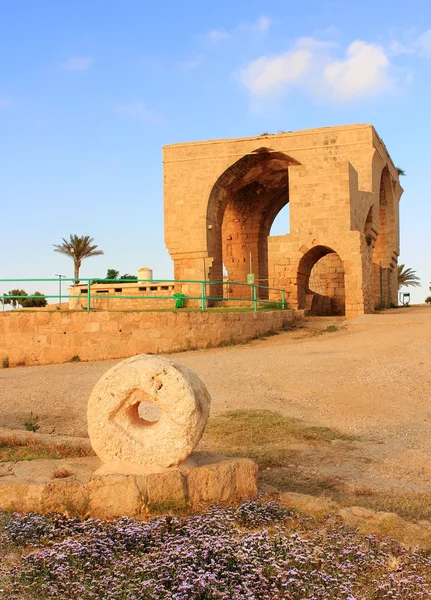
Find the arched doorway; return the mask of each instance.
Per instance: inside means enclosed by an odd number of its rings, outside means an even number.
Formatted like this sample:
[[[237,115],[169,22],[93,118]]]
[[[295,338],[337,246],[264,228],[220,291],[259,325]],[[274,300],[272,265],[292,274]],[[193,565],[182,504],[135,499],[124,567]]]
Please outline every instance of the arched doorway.
[[[298,165],[297,161],[281,152],[275,152],[268,148],[261,148],[240,159],[220,176],[211,192],[207,215],[208,225],[208,247],[212,262],[210,273],[210,280],[221,281],[223,263],[226,268],[229,282],[246,282],[248,273],[253,273],[256,284],[268,286],[268,237],[273,222],[277,215],[289,201],[289,166]],[[241,297],[245,290],[239,286],[230,286],[232,297]],[[266,290],[260,289],[259,298],[267,297]],[[221,290],[212,290],[212,295],[221,297]]]
[[[298,308],[306,310],[313,315],[345,315],[345,276],[343,263],[339,255],[330,247],[318,245],[306,252],[300,261],[298,268],[297,280],[298,292]]]

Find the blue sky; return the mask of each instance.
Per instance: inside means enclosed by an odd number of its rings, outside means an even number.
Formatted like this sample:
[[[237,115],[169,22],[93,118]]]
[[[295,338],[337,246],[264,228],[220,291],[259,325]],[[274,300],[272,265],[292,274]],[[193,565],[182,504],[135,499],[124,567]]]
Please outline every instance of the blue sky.
[[[139,0],[0,0],[0,244],[0,277],[52,277],[56,272],[72,276],[72,261],[53,252],[53,245],[71,233],[92,235],[106,256],[84,260],[81,276],[103,276],[109,267],[134,274],[141,266],[152,266],[156,278],[172,277],[172,264],[163,242],[162,145],[191,140],[242,136],[360,122],[373,124],[385,142],[395,163],[406,171],[401,208],[401,262],[417,270],[424,287],[412,291],[414,301],[424,301],[431,276],[429,253],[431,206],[428,179],[430,165],[431,5],[428,1],[310,0],[305,4],[276,0],[265,4],[254,0],[217,1],[171,0],[165,3]],[[284,233],[284,223],[279,216],[272,233]]]

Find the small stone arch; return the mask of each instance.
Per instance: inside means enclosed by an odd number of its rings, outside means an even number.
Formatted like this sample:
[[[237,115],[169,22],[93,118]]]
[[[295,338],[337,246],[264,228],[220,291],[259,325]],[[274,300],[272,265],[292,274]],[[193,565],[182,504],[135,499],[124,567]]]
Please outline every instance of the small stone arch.
[[[343,261],[337,252],[329,246],[317,245],[306,252],[301,259],[298,266],[297,278],[298,308],[304,310],[313,315],[345,315],[345,275]]]

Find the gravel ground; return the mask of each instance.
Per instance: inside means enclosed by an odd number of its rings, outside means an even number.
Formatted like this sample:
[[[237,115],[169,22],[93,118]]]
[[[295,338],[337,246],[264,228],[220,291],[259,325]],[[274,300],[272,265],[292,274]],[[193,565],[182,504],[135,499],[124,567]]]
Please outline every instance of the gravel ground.
[[[370,464],[358,463],[358,473],[352,474],[351,480],[420,491],[431,491],[431,373],[430,368],[431,308],[425,306],[394,310],[346,321],[337,332],[321,333],[316,328],[326,327],[329,321],[311,320],[305,329],[282,333],[269,339],[232,347],[182,353],[169,356],[194,369],[208,387],[213,399],[213,412],[235,409],[268,409],[301,419],[308,424],[327,426],[361,437],[360,451]],[[86,404],[92,387],[104,372],[119,361],[102,361],[90,363],[69,363],[59,365],[5,369],[0,371],[0,427],[22,428],[24,419],[32,412],[40,417],[41,432],[86,436]]]

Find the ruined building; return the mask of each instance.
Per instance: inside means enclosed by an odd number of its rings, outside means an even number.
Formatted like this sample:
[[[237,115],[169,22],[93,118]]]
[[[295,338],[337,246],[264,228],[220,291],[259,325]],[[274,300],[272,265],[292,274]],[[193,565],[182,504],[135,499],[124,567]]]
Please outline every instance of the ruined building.
[[[286,289],[286,300],[292,308],[305,309],[314,314],[343,314],[354,317],[397,302],[397,258],[399,254],[399,216],[398,205],[402,192],[398,173],[384,144],[372,126],[360,124],[227,140],[223,139],[171,145],[163,148],[164,171],[165,241],[174,263],[175,279],[222,281],[224,272],[230,282],[245,282],[248,274],[253,273],[256,282],[263,286]],[[276,216],[287,204],[290,208],[290,233],[271,237],[270,230]],[[212,297],[223,299],[229,286],[209,285]],[[259,298],[279,298],[279,292],[258,288]],[[244,293],[239,286],[232,285],[229,291],[230,297]]]

